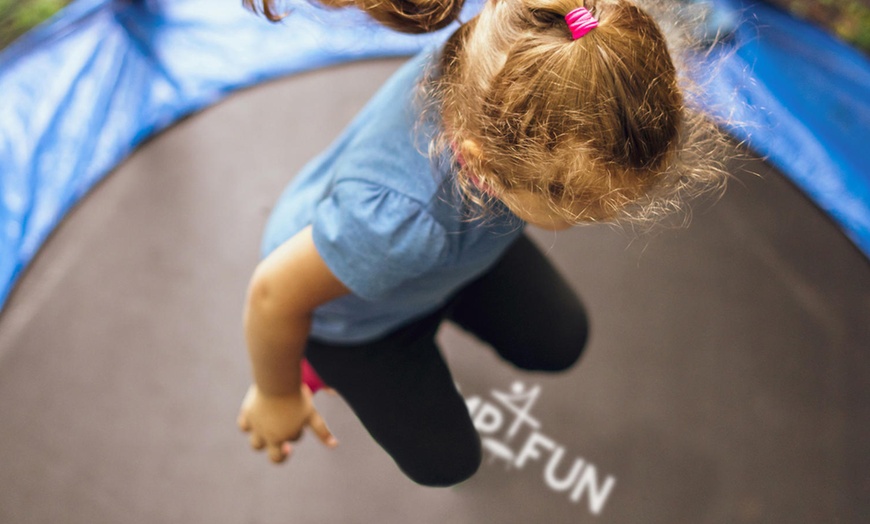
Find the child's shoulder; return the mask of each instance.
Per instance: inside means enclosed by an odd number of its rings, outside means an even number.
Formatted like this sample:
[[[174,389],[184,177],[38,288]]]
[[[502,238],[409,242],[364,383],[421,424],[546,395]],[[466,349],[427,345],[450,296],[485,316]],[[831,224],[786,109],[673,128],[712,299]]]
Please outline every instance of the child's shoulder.
[[[422,52],[410,59],[397,69],[365,105],[351,124],[350,129],[360,128],[371,129],[371,132],[401,132],[417,127],[427,103],[421,89],[429,71],[434,55],[431,49]]]
[[[424,52],[414,57],[400,68],[375,95],[347,129],[343,147],[334,150],[333,176],[334,184],[339,184],[349,181],[362,181],[395,192],[424,203],[431,200],[450,171],[450,167],[440,159],[432,159],[429,155],[429,143],[438,130],[438,126],[425,116],[425,102],[420,96],[419,89],[432,57],[431,52]]]

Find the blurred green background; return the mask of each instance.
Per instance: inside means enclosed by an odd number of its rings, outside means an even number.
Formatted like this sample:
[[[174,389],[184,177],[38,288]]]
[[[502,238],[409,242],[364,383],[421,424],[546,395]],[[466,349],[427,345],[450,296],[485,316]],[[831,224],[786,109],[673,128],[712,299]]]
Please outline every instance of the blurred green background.
[[[19,36],[52,15],[72,0],[0,0],[0,48],[5,47]]]
[[[790,11],[799,17],[810,21],[829,30],[844,40],[852,44],[866,53],[870,55],[870,0],[765,0],[769,3]]]
[[[796,15],[824,27],[844,40],[851,43],[866,53],[870,54],[870,0],[764,0],[792,12]],[[0,48],[5,47],[19,36],[53,14],[72,0],[0,0]]]

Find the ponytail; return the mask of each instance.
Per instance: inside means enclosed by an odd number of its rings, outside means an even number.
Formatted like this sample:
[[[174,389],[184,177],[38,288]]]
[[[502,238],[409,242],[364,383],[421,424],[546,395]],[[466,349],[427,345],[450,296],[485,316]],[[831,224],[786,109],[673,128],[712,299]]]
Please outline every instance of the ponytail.
[[[445,27],[457,19],[465,0],[318,0],[322,5],[334,8],[342,8],[355,6],[383,25],[400,32],[416,34],[431,32]],[[276,7],[278,0],[242,0],[245,7],[254,12],[262,15],[274,22],[282,20],[288,13],[279,11]]]
[[[488,3],[479,16],[448,41],[442,56],[441,74],[432,87],[445,121],[443,137],[437,137],[436,147],[471,140],[483,154],[468,159],[456,178],[470,200],[477,204],[474,179],[505,191],[520,189],[545,196],[556,212],[570,221],[622,219],[644,223],[681,208],[683,197],[722,187],[723,175],[716,154],[725,142],[714,123],[686,106],[680,76],[664,33],[654,18],[632,0],[502,0]],[[578,37],[566,15],[582,7],[596,20],[596,26]]]

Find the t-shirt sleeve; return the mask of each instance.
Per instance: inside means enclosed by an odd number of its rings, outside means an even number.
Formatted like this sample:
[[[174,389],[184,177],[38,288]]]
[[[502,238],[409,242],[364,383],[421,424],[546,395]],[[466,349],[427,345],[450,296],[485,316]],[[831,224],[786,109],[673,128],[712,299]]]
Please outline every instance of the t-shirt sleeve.
[[[419,276],[436,265],[445,254],[447,247],[446,231],[419,202],[403,194],[376,184],[359,180],[343,180],[336,184],[330,194],[317,206],[312,224],[313,239],[318,252],[335,276],[356,295],[368,300],[377,300],[410,279]]]

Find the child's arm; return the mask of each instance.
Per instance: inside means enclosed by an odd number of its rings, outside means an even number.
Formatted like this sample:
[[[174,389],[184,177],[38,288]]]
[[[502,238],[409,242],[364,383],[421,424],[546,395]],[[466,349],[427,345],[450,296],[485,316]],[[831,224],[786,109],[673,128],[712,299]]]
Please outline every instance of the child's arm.
[[[291,451],[288,441],[297,440],[305,426],[310,426],[326,445],[335,446],[335,440],[314,408],[309,389],[301,382],[300,365],[310,328],[312,311],[321,304],[348,293],[348,289],[334,276],[315,249],[310,226],[284,243],[258,265],[251,280],[244,315],[245,333],[255,381],[244,400],[239,417],[239,426],[250,433],[252,447],[256,449],[267,448],[271,459],[281,463]]]

